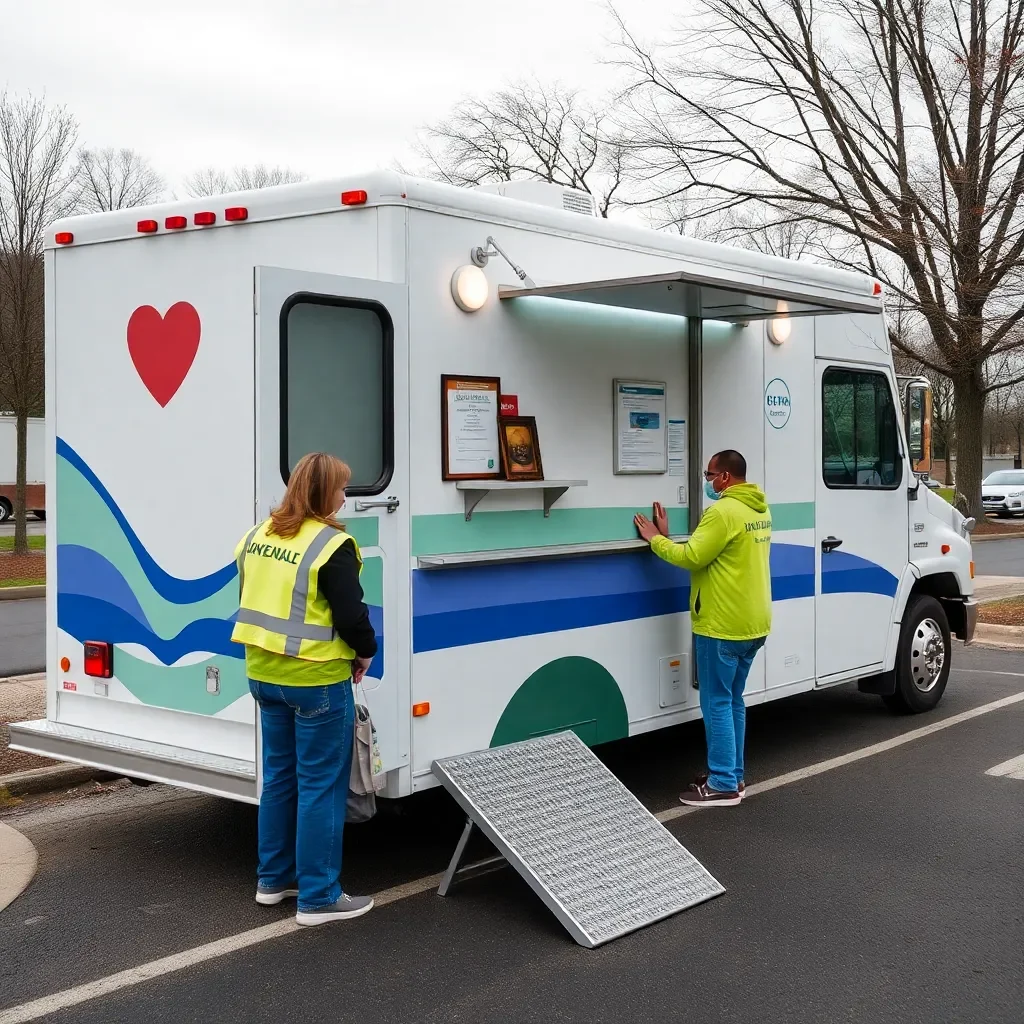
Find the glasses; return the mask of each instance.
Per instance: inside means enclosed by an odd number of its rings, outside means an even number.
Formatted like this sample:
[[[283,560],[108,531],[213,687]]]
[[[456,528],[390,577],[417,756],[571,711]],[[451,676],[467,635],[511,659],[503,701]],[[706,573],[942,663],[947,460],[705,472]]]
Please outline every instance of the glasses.
[[[709,470],[704,472],[704,476],[705,480],[710,481],[722,475],[725,475],[725,471],[713,472]]]

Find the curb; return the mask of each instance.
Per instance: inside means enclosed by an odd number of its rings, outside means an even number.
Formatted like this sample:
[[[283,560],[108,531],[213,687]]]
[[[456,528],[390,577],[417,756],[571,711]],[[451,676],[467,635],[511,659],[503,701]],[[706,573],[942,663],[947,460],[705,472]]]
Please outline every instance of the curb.
[[[1024,649],[1024,627],[979,623],[976,628],[972,646],[977,645],[1002,649],[1013,650]]]
[[[0,601],[11,601],[44,598],[46,594],[46,586],[9,587],[8,588],[0,587]]]
[[[0,912],[10,905],[28,886],[36,873],[38,862],[37,851],[31,842],[18,831],[0,822]]]
[[[978,536],[970,535],[970,540],[972,545],[976,543],[996,540],[1017,539],[1024,539],[1024,532],[1018,531],[1013,532],[1008,532],[1004,535],[996,534],[986,534]]]
[[[62,764],[35,769],[31,769],[0,776],[0,791],[6,790],[11,796],[21,796],[70,787],[91,781],[107,781],[121,777],[118,773],[89,766],[74,764]]]

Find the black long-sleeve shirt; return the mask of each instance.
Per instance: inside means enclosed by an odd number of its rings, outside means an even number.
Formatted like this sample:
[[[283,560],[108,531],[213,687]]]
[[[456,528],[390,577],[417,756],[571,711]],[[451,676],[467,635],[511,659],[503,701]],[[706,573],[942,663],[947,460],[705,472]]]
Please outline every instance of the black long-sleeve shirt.
[[[318,588],[330,605],[334,628],[339,638],[361,658],[371,658],[377,653],[378,647],[359,579],[359,564],[353,546],[346,542],[320,568],[318,574]]]

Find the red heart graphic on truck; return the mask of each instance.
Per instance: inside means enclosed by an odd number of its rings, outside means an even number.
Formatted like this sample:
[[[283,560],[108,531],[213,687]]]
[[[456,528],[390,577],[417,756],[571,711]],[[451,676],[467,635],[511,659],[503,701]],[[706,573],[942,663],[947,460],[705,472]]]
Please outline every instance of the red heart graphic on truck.
[[[132,361],[143,383],[161,407],[165,407],[177,392],[189,372],[197,353],[201,334],[201,322],[197,310],[188,302],[177,302],[162,316],[153,306],[143,305],[134,310],[127,325],[127,344]]]

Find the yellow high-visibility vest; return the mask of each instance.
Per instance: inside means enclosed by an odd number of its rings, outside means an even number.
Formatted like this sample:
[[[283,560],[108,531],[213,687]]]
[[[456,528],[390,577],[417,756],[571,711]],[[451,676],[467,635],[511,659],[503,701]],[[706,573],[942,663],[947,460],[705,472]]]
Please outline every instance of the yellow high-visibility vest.
[[[268,520],[247,533],[236,549],[240,586],[240,606],[231,638],[234,642],[310,662],[353,661],[356,653],[335,634],[330,606],[318,589],[318,571],[343,544],[352,543],[362,572],[362,557],[355,539],[344,531],[308,519],[293,538],[285,539],[268,533],[272,521]]]

